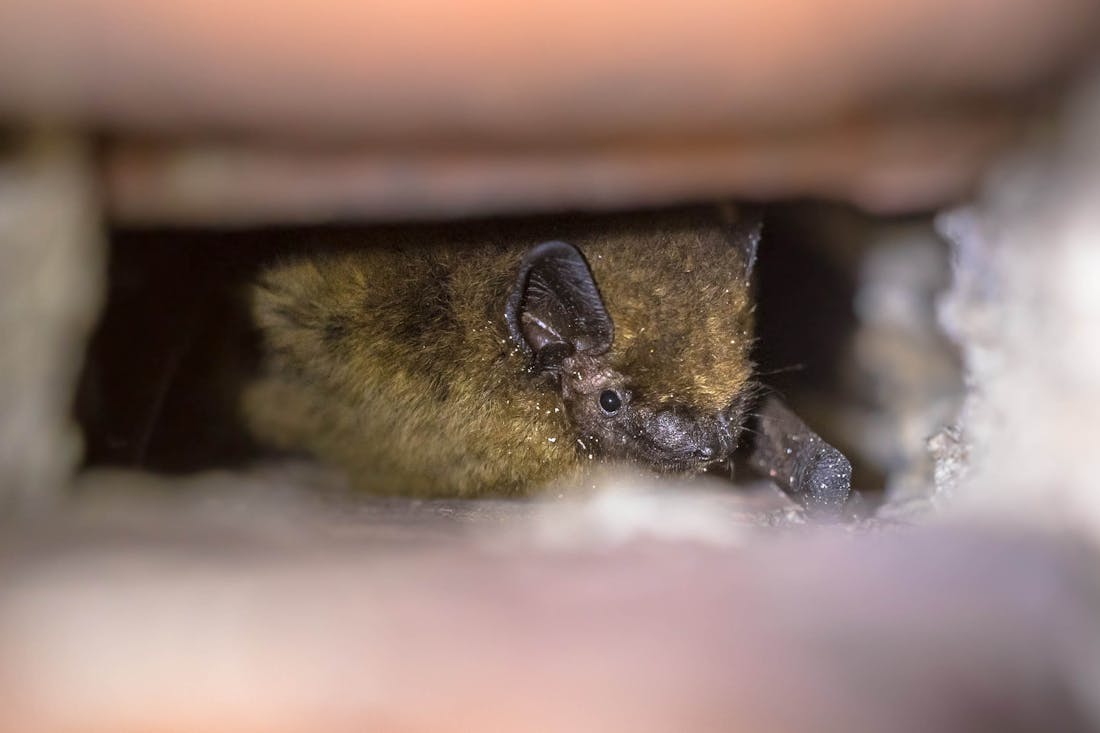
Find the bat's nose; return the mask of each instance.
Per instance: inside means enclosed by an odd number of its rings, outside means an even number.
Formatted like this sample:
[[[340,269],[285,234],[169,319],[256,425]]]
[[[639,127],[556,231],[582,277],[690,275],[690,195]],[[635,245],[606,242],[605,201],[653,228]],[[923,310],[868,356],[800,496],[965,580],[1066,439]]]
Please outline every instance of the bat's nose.
[[[680,460],[686,459],[697,462],[708,462],[718,459],[722,450],[722,438],[714,431],[705,429],[696,416],[681,408],[671,408],[661,411],[656,415],[652,425],[652,437],[665,453]]]
[[[715,448],[709,445],[703,445],[701,446],[697,446],[693,452],[693,457],[703,460],[709,460],[713,459],[717,452]]]

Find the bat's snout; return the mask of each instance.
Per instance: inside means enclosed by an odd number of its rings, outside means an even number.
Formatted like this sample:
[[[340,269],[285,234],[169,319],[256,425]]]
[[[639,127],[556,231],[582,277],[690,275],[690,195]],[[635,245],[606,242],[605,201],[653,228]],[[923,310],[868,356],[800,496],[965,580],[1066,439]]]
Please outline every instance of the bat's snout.
[[[703,465],[724,459],[730,451],[730,441],[721,426],[701,419],[690,411],[682,408],[675,407],[658,411],[653,417],[650,425],[649,436],[666,463],[676,466],[690,467]]]

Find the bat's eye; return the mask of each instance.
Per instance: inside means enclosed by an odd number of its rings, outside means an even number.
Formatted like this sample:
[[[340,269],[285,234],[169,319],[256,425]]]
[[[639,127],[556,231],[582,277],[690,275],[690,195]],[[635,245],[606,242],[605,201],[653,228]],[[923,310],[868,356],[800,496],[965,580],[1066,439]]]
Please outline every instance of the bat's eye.
[[[599,403],[602,410],[607,414],[615,414],[621,407],[621,399],[619,394],[615,390],[603,390],[599,396]]]

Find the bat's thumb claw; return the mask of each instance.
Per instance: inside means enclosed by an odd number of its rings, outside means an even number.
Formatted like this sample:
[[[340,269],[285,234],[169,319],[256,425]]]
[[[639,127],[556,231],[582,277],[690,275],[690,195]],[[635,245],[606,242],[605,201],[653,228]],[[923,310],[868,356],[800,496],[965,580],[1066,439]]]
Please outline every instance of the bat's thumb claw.
[[[850,494],[852,473],[852,467],[848,460],[839,450],[821,440],[814,452],[805,455],[794,477],[793,493],[809,498],[805,505],[816,513],[830,514],[839,513],[844,507]]]

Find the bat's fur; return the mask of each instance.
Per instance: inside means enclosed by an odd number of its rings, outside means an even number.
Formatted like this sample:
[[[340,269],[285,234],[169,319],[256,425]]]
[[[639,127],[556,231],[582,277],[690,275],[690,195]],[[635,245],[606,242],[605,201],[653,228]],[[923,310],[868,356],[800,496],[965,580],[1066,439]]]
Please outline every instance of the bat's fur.
[[[503,315],[524,252],[540,242],[557,238],[577,246],[587,259],[615,328],[610,365],[630,378],[634,392],[655,404],[675,402],[710,411],[726,408],[748,392],[751,376],[752,308],[744,250],[732,244],[728,226],[714,212],[693,210],[649,215],[591,217],[523,225],[486,225],[412,241],[368,241],[356,250],[297,256],[270,267],[253,284],[251,308],[262,342],[262,374],[244,393],[243,412],[253,434],[262,441],[286,449],[303,449],[346,469],[358,487],[376,493],[428,496],[521,495],[559,479],[575,478],[601,457],[579,439],[553,383],[528,371],[528,355],[510,338]]]

